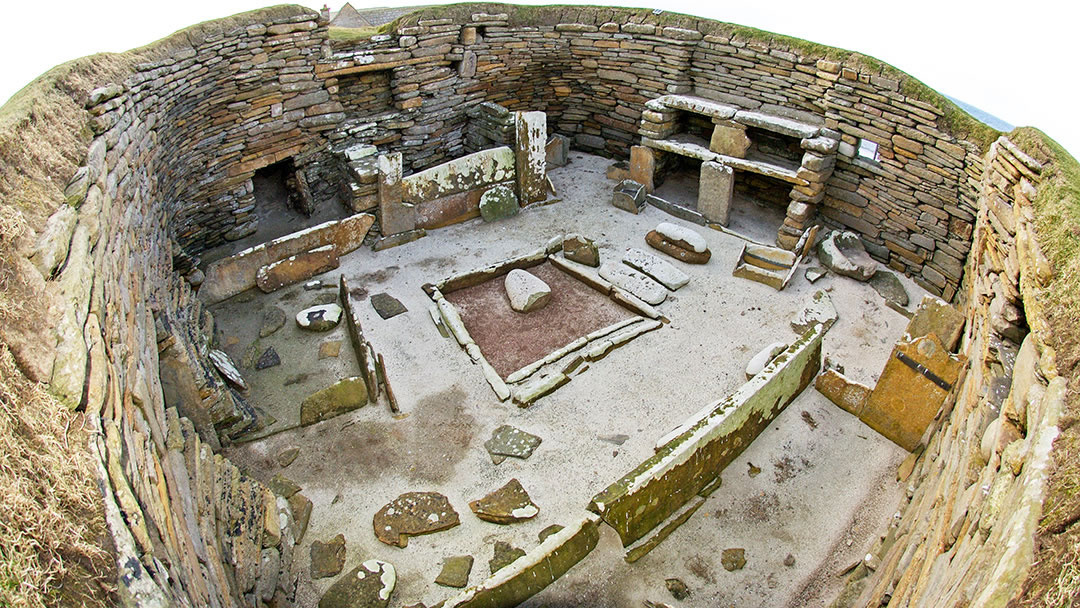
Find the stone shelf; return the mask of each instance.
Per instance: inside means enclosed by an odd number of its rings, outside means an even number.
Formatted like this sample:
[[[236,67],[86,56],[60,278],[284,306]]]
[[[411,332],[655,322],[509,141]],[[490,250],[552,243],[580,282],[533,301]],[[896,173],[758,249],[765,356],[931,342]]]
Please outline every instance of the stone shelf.
[[[777,164],[757,160],[733,157],[712,152],[708,147],[708,142],[701,138],[687,133],[680,133],[663,140],[659,140],[643,137],[642,144],[655,149],[705,161],[715,161],[731,167],[736,170],[752,172],[784,181],[796,185],[808,185],[807,181],[797,176],[797,170]]]

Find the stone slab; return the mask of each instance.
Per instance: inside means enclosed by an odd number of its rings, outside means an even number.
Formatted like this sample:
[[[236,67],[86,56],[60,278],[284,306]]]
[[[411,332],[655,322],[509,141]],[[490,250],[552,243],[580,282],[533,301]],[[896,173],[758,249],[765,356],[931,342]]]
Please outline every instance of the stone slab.
[[[872,389],[865,385],[852,380],[835,370],[829,369],[820,374],[815,381],[815,388],[832,402],[842,409],[858,417],[862,414]]]
[[[823,329],[816,325],[797,340],[760,373],[729,396],[710,404],[661,439],[655,454],[622,478],[595,496],[587,507],[617,531],[625,547],[640,539],[679,510],[715,479],[776,416],[808,386],[820,368]]]
[[[511,524],[534,518],[539,514],[539,509],[518,480],[514,478],[500,488],[479,499],[469,503],[470,508],[481,520],[498,524]]]
[[[407,309],[400,301],[386,293],[378,293],[370,296],[370,301],[373,308],[380,317],[385,320],[407,312]]]
[[[265,293],[270,293],[283,287],[307,280],[313,276],[339,267],[339,258],[335,248],[332,244],[294,255],[262,267],[256,272],[256,283],[259,289]]]
[[[514,151],[518,199],[525,205],[544,200],[546,196],[546,156],[547,126],[546,113],[538,111],[516,112],[515,117],[516,142]]]
[[[662,259],[636,248],[630,248],[623,254],[623,262],[629,266],[647,275],[663,285],[668,289],[674,291],[688,284],[690,277],[670,263]]]
[[[699,179],[698,211],[710,222],[726,226],[729,220],[731,205],[733,199],[735,178],[733,169],[721,163],[713,161],[706,161],[701,164]]]
[[[396,585],[396,571],[392,565],[380,560],[372,559],[364,562],[348,573],[339,578],[323,595],[318,604],[318,608],[386,608],[389,604],[392,593]]]
[[[408,545],[408,537],[433,533],[452,528],[460,524],[460,517],[444,495],[433,492],[408,492],[401,495],[380,509],[373,517],[373,526],[377,539],[386,544],[403,548]]]
[[[651,305],[661,304],[667,297],[668,291],[661,285],[645,274],[636,271],[623,264],[608,262],[600,267],[599,274],[602,278],[627,291],[636,297]]]
[[[965,322],[964,316],[952,306],[939,298],[931,295],[925,295],[905,331],[905,337],[912,338],[933,334],[937,336],[947,350],[954,351],[959,341]]]
[[[200,300],[207,304],[214,304],[256,286],[256,275],[260,268],[293,255],[332,244],[339,256],[347,254],[361,246],[375,219],[373,215],[364,213],[351,216],[345,219],[327,222],[265,243],[212,263],[206,268],[206,277],[198,292]]]
[[[912,451],[918,446],[923,434],[957,381],[965,360],[964,356],[950,354],[936,334],[912,338],[905,336],[896,345],[868,399],[860,419],[869,426],[905,449]],[[913,365],[919,366],[923,371],[913,369]]]
[[[515,163],[514,151],[510,147],[502,146],[473,153],[407,176],[402,179],[402,195],[404,201],[418,204],[484,187],[496,183],[514,179]]]
[[[300,405],[300,424],[305,426],[340,415],[367,405],[368,399],[367,385],[364,378],[358,376],[343,379],[307,397]]]
[[[499,457],[498,464],[506,457],[528,459],[543,440],[539,437],[526,432],[509,425],[502,425],[494,430],[491,437],[484,444],[486,449],[494,460]]]
[[[417,213],[415,205],[404,200],[404,193],[402,173],[402,153],[383,154],[378,157],[379,176],[378,187],[378,205],[380,232],[384,237],[409,232],[416,229]]]

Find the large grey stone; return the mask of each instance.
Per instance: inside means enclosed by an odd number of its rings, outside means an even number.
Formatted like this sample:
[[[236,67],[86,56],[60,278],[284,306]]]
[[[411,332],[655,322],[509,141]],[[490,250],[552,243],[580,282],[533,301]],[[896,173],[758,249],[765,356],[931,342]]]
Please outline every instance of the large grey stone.
[[[553,167],[558,168],[566,165],[569,159],[570,140],[565,136],[557,133],[551,135],[549,140],[546,145],[546,161],[549,168]]]
[[[860,281],[868,281],[877,271],[877,263],[870,257],[858,235],[851,232],[844,232],[832,231],[821,242],[818,246],[818,256],[821,263],[827,268],[838,274],[850,277]]]
[[[894,273],[888,271],[878,269],[870,279],[869,282],[873,289],[886,300],[894,303],[901,307],[906,307],[909,302],[909,297],[903,285]]]
[[[551,299],[551,289],[545,282],[525,270],[519,269],[514,269],[507,274],[504,283],[505,289],[512,309],[518,312],[527,313],[544,308]]]
[[[498,185],[484,192],[481,196],[479,204],[480,214],[485,222],[490,222],[517,214],[520,208],[517,197],[511,187],[504,185]]]

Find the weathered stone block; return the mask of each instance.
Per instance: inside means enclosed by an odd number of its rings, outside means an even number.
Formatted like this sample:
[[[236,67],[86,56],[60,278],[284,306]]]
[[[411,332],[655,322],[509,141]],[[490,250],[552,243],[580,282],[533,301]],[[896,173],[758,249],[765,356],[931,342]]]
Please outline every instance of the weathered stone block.
[[[470,191],[497,183],[514,179],[515,165],[515,155],[513,149],[502,146],[470,154],[413,174],[402,179],[402,199],[408,202],[417,204],[459,193]]]
[[[516,137],[515,151],[518,192],[518,197],[523,205],[546,199],[546,155],[547,131],[546,114],[542,112],[518,112],[515,119]]]
[[[720,163],[712,161],[706,161],[701,164],[699,183],[698,211],[704,216],[706,220],[726,226],[729,219],[731,203],[733,198],[735,177],[733,169]]]
[[[479,201],[479,211],[485,222],[490,222],[517,214],[519,210],[519,203],[513,189],[505,185],[498,185],[484,192]]]
[[[383,236],[387,236],[410,231],[416,229],[416,216],[415,207],[411,204],[404,202],[403,198],[404,190],[402,182],[402,153],[393,153],[386,155],[380,155],[378,160],[379,172],[378,192],[380,229]]]
[[[300,414],[300,423],[304,426],[316,423],[362,407],[369,401],[365,382],[362,377],[351,377],[339,381],[309,396],[301,403]]]
[[[650,193],[654,191],[655,158],[654,151],[650,148],[643,146],[632,146],[630,150],[630,178],[634,181],[643,185],[646,193]]]
[[[711,138],[709,147],[712,152],[743,159],[751,143],[745,129],[742,125],[731,126],[715,124]]]

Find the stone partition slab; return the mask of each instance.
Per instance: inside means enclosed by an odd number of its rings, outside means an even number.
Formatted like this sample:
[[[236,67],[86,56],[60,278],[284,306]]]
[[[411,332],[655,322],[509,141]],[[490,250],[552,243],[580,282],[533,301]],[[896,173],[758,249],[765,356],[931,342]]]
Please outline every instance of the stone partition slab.
[[[264,266],[300,253],[328,245],[333,245],[338,255],[344,255],[360,247],[374,221],[374,215],[364,213],[351,216],[342,220],[331,221],[252,247],[234,255],[214,262],[207,267],[205,280],[198,292],[201,301],[208,305],[218,303],[255,286],[257,273]]]
[[[545,188],[546,166],[547,121],[545,112],[519,112],[516,117],[516,143],[515,150],[519,200],[523,206],[543,200],[546,196]]]
[[[790,347],[778,356],[760,373],[728,397],[711,404],[665,437],[655,455],[593,498],[588,507],[618,532],[625,548],[642,538],[710,484],[753,440],[812,380],[820,368],[822,339],[826,329],[821,324],[814,324]]]
[[[541,591],[564,574],[593,550],[599,541],[599,517],[589,514],[577,526],[571,526],[552,535],[538,546],[499,571],[479,585],[470,588],[445,603],[445,608],[507,608],[518,605]]]
[[[474,190],[489,185],[514,179],[515,171],[515,153],[510,147],[503,146],[470,154],[408,176],[402,180],[403,198],[407,202],[419,204],[451,195]]]

